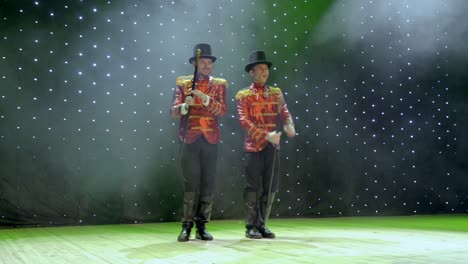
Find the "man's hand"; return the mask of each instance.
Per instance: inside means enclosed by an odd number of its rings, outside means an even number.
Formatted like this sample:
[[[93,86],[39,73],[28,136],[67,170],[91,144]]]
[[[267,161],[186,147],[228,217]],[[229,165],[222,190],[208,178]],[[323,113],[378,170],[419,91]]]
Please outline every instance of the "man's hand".
[[[271,131],[273,132],[269,132],[265,138],[268,141],[275,145],[279,145],[280,143],[280,139],[282,132],[281,132]]]
[[[296,134],[294,126],[290,124],[287,124],[286,126],[285,124],[283,128],[289,138],[293,138]]]

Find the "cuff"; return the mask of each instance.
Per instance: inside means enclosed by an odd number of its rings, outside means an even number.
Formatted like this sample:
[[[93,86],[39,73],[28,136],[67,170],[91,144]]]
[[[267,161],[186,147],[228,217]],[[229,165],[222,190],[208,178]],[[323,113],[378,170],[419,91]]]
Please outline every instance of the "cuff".
[[[209,105],[210,101],[210,97],[208,96],[205,97],[207,98],[206,101],[201,100],[203,101],[202,102],[205,107]]]
[[[186,103],[182,103],[181,108],[181,113],[182,115],[186,115],[188,113],[188,109],[189,107]]]

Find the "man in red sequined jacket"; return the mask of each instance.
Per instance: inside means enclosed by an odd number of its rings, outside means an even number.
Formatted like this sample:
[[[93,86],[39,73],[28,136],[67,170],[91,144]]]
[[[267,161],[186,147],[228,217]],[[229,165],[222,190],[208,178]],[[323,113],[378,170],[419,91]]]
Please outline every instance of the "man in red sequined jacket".
[[[250,238],[274,238],[275,234],[269,230],[265,223],[268,218],[275,195],[278,191],[278,164],[277,149],[279,149],[281,133],[278,125],[280,120],[287,136],[292,138],[296,134],[293,121],[286,104],[280,88],[266,85],[269,74],[269,69],[272,63],[266,60],[265,51],[254,51],[249,56],[249,64],[244,68],[252,77],[253,83],[248,87],[239,91],[236,96],[239,122],[245,132],[244,151],[246,166],[246,184],[244,188],[244,197],[247,207],[247,213],[245,222],[246,230],[245,237]]]
[[[184,242],[189,240],[192,227],[195,223],[197,229],[196,238],[203,240],[213,240],[212,236],[206,229],[206,223],[210,221],[213,201],[213,195],[216,172],[218,144],[220,137],[220,130],[217,118],[226,114],[226,93],[227,83],[225,79],[211,77],[212,66],[216,59],[211,53],[211,47],[207,44],[203,43],[195,45],[194,56],[189,59],[190,64],[196,64],[197,49],[201,51],[197,70],[198,74],[195,89],[192,88],[193,75],[177,77],[171,110],[172,117],[180,119],[179,137],[182,147],[181,165],[184,178],[184,188],[182,230],[178,237],[178,241]]]

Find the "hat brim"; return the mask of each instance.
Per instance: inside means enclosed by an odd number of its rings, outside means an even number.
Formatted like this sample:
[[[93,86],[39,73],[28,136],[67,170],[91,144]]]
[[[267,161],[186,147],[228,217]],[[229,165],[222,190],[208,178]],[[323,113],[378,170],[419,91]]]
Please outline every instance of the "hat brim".
[[[200,58],[208,58],[212,59],[212,62],[215,62],[217,58],[213,56],[200,56]],[[189,59],[189,63],[192,64],[193,62],[196,58],[197,57],[192,57]]]
[[[267,61],[257,61],[246,65],[245,67],[245,71],[248,72],[252,69],[251,68],[255,66],[256,65],[260,64],[264,64],[268,65],[268,68],[270,68],[272,64],[271,62]]]

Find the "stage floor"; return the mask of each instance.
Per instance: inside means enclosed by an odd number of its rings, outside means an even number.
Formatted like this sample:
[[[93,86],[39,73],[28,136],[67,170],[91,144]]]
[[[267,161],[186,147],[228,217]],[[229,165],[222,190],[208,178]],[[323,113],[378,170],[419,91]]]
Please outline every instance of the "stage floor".
[[[195,240],[193,233],[191,241],[183,243],[175,241],[180,230],[180,223],[159,223],[124,225],[81,226],[67,227],[0,229],[0,263],[128,263],[349,263],[447,263],[454,264],[468,263],[468,215],[436,215],[434,216],[323,218],[272,219],[269,224],[270,229],[276,233],[277,239],[252,240],[245,238],[242,220],[223,220],[213,221],[208,225],[208,229],[215,239],[209,242]]]

